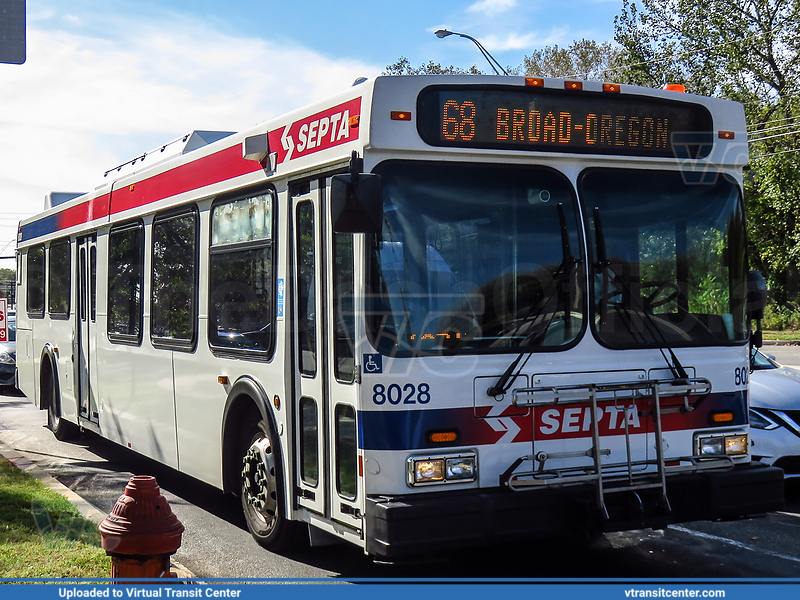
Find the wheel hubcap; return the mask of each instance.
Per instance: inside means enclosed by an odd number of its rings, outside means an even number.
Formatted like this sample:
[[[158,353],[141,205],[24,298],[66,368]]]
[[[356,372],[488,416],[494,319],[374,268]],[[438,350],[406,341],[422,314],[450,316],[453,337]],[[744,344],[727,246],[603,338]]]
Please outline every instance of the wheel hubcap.
[[[268,438],[262,438],[253,442],[243,458],[242,480],[244,501],[251,509],[251,514],[264,524],[267,529],[271,529],[275,525],[277,506],[277,496],[275,484],[275,477],[274,460],[270,442]]]

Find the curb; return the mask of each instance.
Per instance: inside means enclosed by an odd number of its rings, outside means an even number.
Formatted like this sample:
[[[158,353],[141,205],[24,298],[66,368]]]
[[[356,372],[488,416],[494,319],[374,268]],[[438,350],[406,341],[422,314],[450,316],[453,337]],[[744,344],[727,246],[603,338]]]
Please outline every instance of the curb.
[[[61,483],[19,451],[9,446],[0,439],[0,455],[9,461],[15,467],[41,482],[47,487],[63,496],[76,507],[81,516],[99,526],[107,515],[98,508]],[[170,571],[174,577],[182,579],[194,579],[195,575],[186,567],[175,561],[170,562]]]

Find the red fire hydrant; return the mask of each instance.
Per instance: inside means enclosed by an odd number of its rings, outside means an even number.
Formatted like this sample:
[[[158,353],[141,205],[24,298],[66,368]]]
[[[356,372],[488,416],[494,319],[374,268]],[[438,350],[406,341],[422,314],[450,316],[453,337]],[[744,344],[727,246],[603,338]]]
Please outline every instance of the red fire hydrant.
[[[125,488],[125,492],[117,501],[111,513],[99,526],[102,546],[112,558],[111,578],[159,578],[170,577],[169,558],[180,546],[184,527],[172,511],[153,476],[133,476]]]

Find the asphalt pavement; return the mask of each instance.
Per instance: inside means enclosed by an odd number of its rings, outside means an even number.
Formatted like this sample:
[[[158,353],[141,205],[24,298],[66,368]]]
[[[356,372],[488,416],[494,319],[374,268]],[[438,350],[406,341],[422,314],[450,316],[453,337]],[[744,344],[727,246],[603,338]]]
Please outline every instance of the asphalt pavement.
[[[787,510],[734,522],[706,522],[688,523],[658,531],[646,530],[607,534],[587,545],[571,540],[547,540],[454,552],[414,562],[391,565],[375,564],[357,547],[345,543],[332,547],[303,548],[286,554],[272,554],[257,545],[247,531],[238,501],[214,488],[103,439],[87,434],[72,443],[58,442],[46,427],[46,412],[36,410],[22,394],[0,394],[0,440],[19,465],[32,464],[73,493],[72,497],[87,500],[86,510],[96,510],[95,520],[109,513],[132,475],[154,475],[171,507],[187,530],[174,560],[199,578],[223,578],[239,580],[258,578],[294,579],[307,578],[345,581],[362,578],[475,577],[530,578],[555,577],[618,578],[794,577],[800,567],[800,547],[796,533],[800,528],[800,486],[787,487]]]

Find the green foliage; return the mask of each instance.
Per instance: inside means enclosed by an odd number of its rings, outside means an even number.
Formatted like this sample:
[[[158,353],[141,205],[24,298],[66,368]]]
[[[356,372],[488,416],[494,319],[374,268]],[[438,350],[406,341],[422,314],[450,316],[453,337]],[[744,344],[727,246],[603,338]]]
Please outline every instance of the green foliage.
[[[771,303],[766,307],[762,324],[763,328],[767,330],[779,331],[800,329],[800,309],[796,306],[781,306]]]
[[[484,73],[474,64],[466,70],[452,65],[445,67],[440,64],[430,61],[414,68],[406,57],[401,56],[395,64],[387,65],[386,70],[381,74],[386,75],[462,75],[466,74],[471,75],[480,75]]]
[[[800,221],[800,168],[798,157],[800,114],[800,0],[639,0],[623,0],[622,12],[615,19],[615,38],[622,48],[620,62],[625,63],[616,80],[656,87],[666,82],[685,84],[690,92],[736,100],[744,105],[748,123],[749,150],[752,160],[745,178],[745,203],[748,213],[751,265],[765,275],[773,300],[782,305],[800,297]]]
[[[566,48],[561,48],[557,45],[547,46],[540,50],[536,50],[529,56],[525,56],[523,67],[525,74],[529,76],[574,78],[607,81],[615,80],[613,73],[619,69],[621,52],[619,48],[608,42],[598,43],[591,40],[582,39],[574,42]]]

